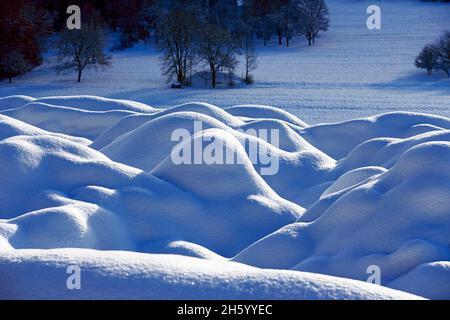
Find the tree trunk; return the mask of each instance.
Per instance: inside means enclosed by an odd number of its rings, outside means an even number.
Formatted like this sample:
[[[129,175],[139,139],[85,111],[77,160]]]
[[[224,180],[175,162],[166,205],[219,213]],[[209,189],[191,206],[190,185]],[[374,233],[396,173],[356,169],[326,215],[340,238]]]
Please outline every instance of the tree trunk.
[[[12,82],[12,77],[10,75],[9,80],[10,85]]]
[[[312,43],[311,40],[312,40],[311,37],[308,36],[308,44],[310,47]]]
[[[288,41],[290,41],[288,37],[286,37],[286,46],[289,47],[290,42]]]
[[[78,70],[77,82],[81,82],[81,80],[82,70]]]
[[[281,46],[282,44],[282,34],[279,30],[278,32],[278,45]]]
[[[211,68],[212,84],[212,88],[215,89],[216,87],[216,70],[213,68]]]
[[[264,46],[268,45],[267,44],[267,42],[268,41],[264,40]]]

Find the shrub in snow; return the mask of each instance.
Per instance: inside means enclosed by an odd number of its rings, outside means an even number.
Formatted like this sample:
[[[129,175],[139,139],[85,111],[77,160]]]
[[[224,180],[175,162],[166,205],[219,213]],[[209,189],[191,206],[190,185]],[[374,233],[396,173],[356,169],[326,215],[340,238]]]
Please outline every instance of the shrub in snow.
[[[436,63],[438,58],[436,47],[432,45],[426,45],[419,54],[416,58],[415,63],[416,68],[426,69],[429,76],[432,72],[436,67]]]
[[[450,31],[445,31],[444,33],[435,43],[426,45],[419,54],[416,58],[415,63],[416,67],[419,68],[426,69],[429,76],[433,70],[437,71],[441,71],[445,72],[448,77],[450,77]]]

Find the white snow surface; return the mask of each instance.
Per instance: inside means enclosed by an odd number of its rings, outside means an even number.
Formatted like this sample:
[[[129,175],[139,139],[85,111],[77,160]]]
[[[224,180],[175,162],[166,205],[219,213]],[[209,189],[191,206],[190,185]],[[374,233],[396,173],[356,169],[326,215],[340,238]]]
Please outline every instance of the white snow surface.
[[[117,101],[94,97],[53,97],[38,99],[14,96],[1,99],[9,104],[0,115],[0,298],[134,298],[195,299],[199,298],[230,299],[375,299],[450,298],[450,119],[426,114],[395,112],[336,123],[311,126],[294,115],[265,106],[249,105],[222,109],[207,103],[189,103],[162,110],[129,101]],[[226,151],[232,151],[240,161],[234,164],[174,164],[170,154],[186,145],[208,147],[212,141],[221,142]],[[279,171],[274,175],[261,175],[261,164],[251,162],[248,142],[255,142],[261,152],[268,151],[279,159]],[[74,263],[83,269],[83,291],[65,289],[66,267]],[[274,145],[239,129],[278,129],[281,144]],[[171,141],[171,133],[178,128],[192,130],[194,121],[202,121],[203,128],[178,144]],[[382,286],[366,283],[368,266],[380,266]]]
[[[212,299],[221,299],[318,299],[421,299],[416,296],[399,291],[373,285],[364,282],[316,274],[281,270],[264,270],[232,262],[214,261],[174,255],[145,254],[128,252],[83,250],[79,249],[59,249],[55,250],[18,250],[0,255],[1,276],[0,283],[5,290],[0,292],[0,298],[39,299],[57,298],[74,299]],[[64,287],[66,280],[66,265],[79,265],[83,273],[82,290],[68,290]],[[37,272],[39,276],[29,277]]]

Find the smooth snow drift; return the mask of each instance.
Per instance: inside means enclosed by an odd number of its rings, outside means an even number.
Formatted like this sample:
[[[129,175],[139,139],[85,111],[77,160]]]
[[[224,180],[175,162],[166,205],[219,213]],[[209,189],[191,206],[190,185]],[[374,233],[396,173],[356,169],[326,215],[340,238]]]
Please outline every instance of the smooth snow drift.
[[[253,299],[280,298],[287,299],[408,299],[417,297],[450,299],[450,119],[425,114],[398,112],[330,124],[311,126],[289,113],[265,106],[247,105],[224,109],[205,103],[189,103],[162,110],[133,102],[92,97],[53,97],[37,99],[21,96],[0,98],[0,211],[0,298],[220,298]],[[213,142],[222,144],[225,152],[233,152],[238,162],[231,164],[175,164],[170,154],[186,145],[208,147]],[[261,175],[262,164],[251,162],[251,142],[258,146],[258,157],[268,152],[279,160],[279,170],[273,175]],[[66,290],[67,266],[74,264],[83,270],[83,291]],[[171,141],[171,133],[178,128],[192,131],[195,121],[202,121],[202,129],[181,142]],[[276,130],[279,135],[279,145],[248,133],[248,129]],[[381,286],[366,283],[368,267],[376,265],[381,269]]]

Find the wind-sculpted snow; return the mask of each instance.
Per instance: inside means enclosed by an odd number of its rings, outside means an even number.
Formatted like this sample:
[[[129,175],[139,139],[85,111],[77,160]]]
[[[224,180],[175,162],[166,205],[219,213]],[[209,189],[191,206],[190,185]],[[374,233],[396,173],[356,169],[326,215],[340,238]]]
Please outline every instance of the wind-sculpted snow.
[[[206,299],[347,299],[421,299],[414,295],[357,281],[316,274],[279,270],[262,270],[241,264],[225,261],[211,261],[173,255],[157,255],[111,251],[107,252],[75,249],[59,249],[57,250],[17,250],[0,255],[0,285],[8,290],[0,291],[0,299],[10,298],[31,299]],[[83,290],[67,290],[64,285],[66,281],[66,265],[79,265],[83,273]],[[38,273],[40,277],[29,277]]]
[[[224,109],[205,103],[188,103],[160,111],[135,102],[91,97],[55,97],[38,99],[14,95],[0,101],[0,185],[0,288],[0,298],[288,298],[410,299],[414,297],[387,287],[429,298],[450,298],[450,148],[450,119],[425,114],[393,113],[339,123],[310,126],[289,113],[271,107],[246,105]],[[65,289],[65,269],[68,261],[80,265],[90,286],[77,293]],[[364,282],[374,266],[380,270],[381,287]],[[28,290],[21,289],[23,281],[31,281]],[[265,270],[257,267],[291,270]]]
[[[441,267],[435,265],[432,275],[425,271],[414,272],[415,268],[423,268],[424,265],[438,261],[449,261],[450,257],[450,210],[450,142],[437,141],[420,144],[406,151],[392,168],[385,172],[376,172],[372,179],[368,179],[323,198],[317,204],[321,209],[312,222],[302,222],[303,217],[297,223],[286,226],[256,243],[239,254],[234,260],[262,267],[292,269],[326,274],[363,280],[367,278],[366,270],[369,265],[379,266],[382,273],[382,284],[389,286],[392,281],[396,288],[434,298],[448,298],[450,290],[448,267],[443,264],[441,272],[435,270]],[[435,293],[422,277],[440,284],[441,288]],[[402,276],[418,284],[414,285],[404,280],[394,281]],[[304,216],[306,220],[310,221],[307,210]],[[407,275],[411,272],[416,278]]]
[[[27,96],[13,96],[0,98],[0,110],[4,110],[16,108],[22,106],[31,102],[48,104],[53,105],[58,105],[90,111],[114,111],[112,110],[128,111],[144,113],[151,113],[158,110],[142,103],[126,100],[109,99],[101,97],[84,95],[86,96],[57,96],[38,98],[34,98]]]
[[[232,256],[267,233],[295,220],[304,212],[302,208],[281,198],[263,182],[251,166],[237,166],[242,172],[242,189],[231,188],[229,196],[219,201],[214,197],[233,185],[222,186],[220,179],[225,176],[230,179],[239,177],[237,170],[227,166],[219,166],[216,178],[212,175],[213,171],[206,167],[200,170],[209,170],[207,178],[218,182],[216,189],[210,188],[211,194],[205,198],[199,194],[191,195],[182,185],[183,177],[166,182],[132,167],[113,162],[101,153],[83,145],[60,138],[46,135],[34,136],[19,135],[0,141],[0,168],[2,179],[0,183],[0,218],[6,219],[1,229],[6,231],[10,245],[15,248],[28,248],[33,245],[38,248],[59,247],[82,247],[122,249],[124,234],[129,234],[129,242],[139,249],[149,251],[153,241],[162,239],[173,240],[187,240],[206,246],[222,255]],[[107,238],[98,235],[105,230],[102,226],[114,229]],[[38,225],[46,225],[50,229],[43,235]],[[118,219],[122,220],[122,227],[116,228]],[[240,233],[244,229],[252,228],[251,232]],[[248,217],[242,216],[242,212],[246,212]],[[255,181],[257,177],[262,181]]]
[[[324,124],[306,128],[303,130],[302,134],[305,139],[320,149],[336,159],[344,158],[354,147],[368,140],[376,138],[404,138],[411,137],[426,132],[442,129],[450,129],[450,119],[443,117],[415,113],[401,112],[393,112],[371,117],[330,124]]]

